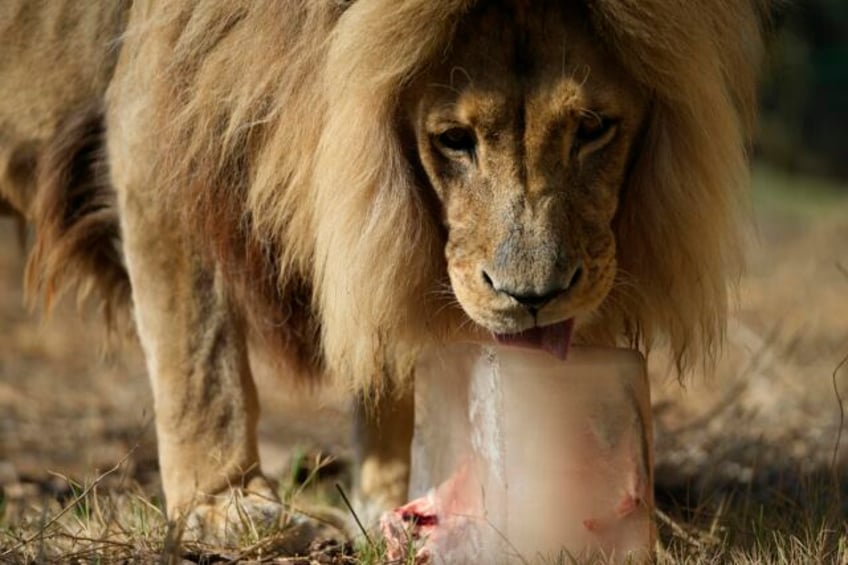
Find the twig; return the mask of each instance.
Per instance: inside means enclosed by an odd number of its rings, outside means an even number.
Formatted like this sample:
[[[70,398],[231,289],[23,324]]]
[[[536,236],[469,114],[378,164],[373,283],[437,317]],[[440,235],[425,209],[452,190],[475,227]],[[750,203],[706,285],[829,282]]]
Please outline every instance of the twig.
[[[699,549],[703,549],[705,544],[687,531],[670,517],[658,508],[654,508],[654,513],[661,521],[667,525],[678,535],[691,545]],[[711,542],[715,542],[716,539],[702,533],[702,536]]]
[[[242,562],[250,556],[259,552],[267,548],[273,547],[276,542],[284,539],[287,534],[286,532],[278,532],[270,536],[266,537],[242,550],[233,556],[225,560],[223,565],[233,565]],[[260,558],[259,561],[262,562],[266,560]],[[268,556],[272,558],[274,556]]]
[[[46,536],[49,540],[57,537],[62,538],[66,538],[75,541],[87,542],[93,544],[100,544],[104,546],[110,546],[121,547],[129,549],[135,548],[135,545],[129,542],[104,538],[97,539],[68,532],[57,532],[54,534]]]
[[[516,558],[524,565],[529,565],[529,563],[514,544],[508,539],[505,533],[487,518],[485,520],[486,525],[492,528],[502,541],[510,547],[514,553],[509,556],[511,557]],[[466,518],[474,518],[474,516],[467,515]],[[456,514],[459,516],[464,516],[461,514]]]
[[[356,523],[369,545],[373,548],[375,547],[373,542],[352,506],[342,486],[336,481],[335,486],[340,494],[345,504],[352,515]]]
[[[832,374],[832,385],[839,407],[839,411],[840,417],[836,440],[834,446],[831,463],[831,470],[834,480],[834,485],[837,490],[837,494],[841,497],[841,483],[837,471],[837,463],[841,440],[844,427],[845,413],[844,405],[838,388],[837,379],[837,375],[841,368],[848,363],[848,354],[846,354],[835,368]],[[838,261],[835,267],[848,279],[848,269]]]
[[[43,536],[47,529],[54,524],[63,516],[80,502],[103,480],[110,475],[118,471],[134,452],[137,446],[131,449],[115,466],[95,478],[93,482],[87,487],[58,513],[42,525],[38,532],[20,542],[16,545],[0,554],[0,557],[8,556]]]
[[[837,471],[837,467],[838,457],[844,425],[845,415],[845,411],[843,401],[838,387],[837,376],[842,367],[848,363],[848,354],[846,354],[835,368],[832,374],[832,384],[833,388],[839,408],[839,426],[837,432],[837,436],[834,445],[831,463],[831,471],[833,475],[838,495],[840,490],[840,483]]]

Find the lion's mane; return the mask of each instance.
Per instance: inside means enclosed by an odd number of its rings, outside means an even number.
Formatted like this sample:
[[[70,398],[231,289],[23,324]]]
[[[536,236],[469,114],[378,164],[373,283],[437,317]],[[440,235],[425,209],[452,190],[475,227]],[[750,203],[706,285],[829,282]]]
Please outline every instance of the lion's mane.
[[[167,70],[152,85],[138,84],[139,89],[155,88],[155,137],[161,162],[151,163],[152,181],[183,214],[232,281],[254,327],[298,357],[306,368],[318,366],[360,388],[387,374],[408,376],[418,348],[447,335],[449,329],[437,313],[445,308],[438,290],[445,282],[442,229],[408,160],[397,125],[398,102],[414,75],[445,53],[458,19],[474,4],[468,0],[378,0],[340,1],[216,0],[167,2],[156,7],[136,5],[145,17],[133,18],[124,38],[126,48],[141,40],[161,43],[159,68]],[[742,192],[748,181],[747,149],[754,119],[756,71],[761,53],[761,5],[752,0],[584,0],[597,38],[652,95],[650,116],[615,219],[621,278],[584,339],[628,342],[647,348],[664,336],[682,368],[710,354],[721,340],[728,306],[729,284],[740,271],[746,207]]]

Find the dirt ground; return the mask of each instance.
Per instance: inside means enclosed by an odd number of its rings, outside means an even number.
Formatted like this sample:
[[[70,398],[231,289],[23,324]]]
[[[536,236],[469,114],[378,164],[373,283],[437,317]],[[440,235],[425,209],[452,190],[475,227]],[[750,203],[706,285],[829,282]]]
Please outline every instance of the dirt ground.
[[[848,397],[848,368],[835,371],[840,362],[848,354],[848,191],[758,169],[755,201],[758,233],[751,239],[750,268],[740,285],[739,305],[728,330],[727,346],[714,376],[695,375],[682,386],[668,372],[661,352],[651,359],[659,501],[666,508],[697,506],[705,493],[740,489],[763,498],[790,495],[805,478],[831,472],[832,461],[844,481],[847,460],[844,435],[839,446],[841,411],[835,390]],[[20,277],[25,263],[11,220],[0,219],[0,486],[8,504],[42,495],[67,495],[67,476],[80,482],[110,467],[132,452],[125,468],[111,488],[136,482],[154,495],[158,488],[151,397],[139,348],[132,341],[104,354],[104,334],[95,315],[87,321],[80,319],[72,303],[62,303],[51,321],[42,323],[24,308]],[[260,382],[263,418],[261,423],[262,462],[273,477],[284,473],[293,454],[316,449],[349,458],[350,420],[344,402],[332,398],[317,403],[306,403],[291,396],[280,383]],[[319,409],[303,409],[304,404],[320,404]]]
[[[714,375],[698,375],[683,388],[663,370],[666,365],[660,354],[651,360],[657,458],[657,482],[670,487],[683,480],[705,487],[709,483],[764,488],[766,493],[830,468],[834,462],[843,469],[846,459],[845,438],[840,436],[842,409],[837,395],[848,398],[848,367],[837,368],[848,353],[848,204],[847,193],[827,193],[813,182],[783,177],[759,168],[755,180],[755,207],[758,228],[749,251],[749,271],[740,284],[738,306],[728,328],[727,343]]]
[[[62,302],[47,321],[26,308],[21,282],[25,259],[20,247],[16,224],[6,218],[0,218],[0,485],[8,501],[31,499],[42,494],[67,495],[69,478],[81,484],[131,454],[116,482],[137,482],[152,495],[159,491],[152,399],[140,348],[132,335],[125,339],[108,335],[97,312],[84,307],[82,317],[72,296]],[[260,426],[260,450],[264,469],[275,478],[288,471],[291,458],[314,452],[328,453],[343,461],[349,460],[349,417],[346,404],[336,396],[316,397],[314,402],[304,402],[304,395],[294,396],[285,384],[260,375],[258,379],[263,416]]]

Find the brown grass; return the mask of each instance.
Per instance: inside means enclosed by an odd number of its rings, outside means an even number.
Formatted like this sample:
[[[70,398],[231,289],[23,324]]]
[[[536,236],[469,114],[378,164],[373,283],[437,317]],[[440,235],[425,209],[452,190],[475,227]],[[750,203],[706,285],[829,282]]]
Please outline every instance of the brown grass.
[[[383,544],[379,538],[346,540],[336,531],[326,530],[324,539],[298,551],[301,557],[290,557],[300,540],[299,529],[292,525],[271,531],[246,533],[238,547],[220,547],[179,540],[179,524],[168,524],[160,506],[138,487],[131,486],[122,492],[101,490],[100,484],[110,473],[120,473],[121,464],[84,485],[68,480],[76,494],[64,504],[55,499],[44,499],[10,515],[7,506],[0,524],[0,563],[91,562],[103,563],[163,561],[167,562],[226,563],[251,562],[274,563],[339,563],[362,564],[383,563]],[[846,500],[832,496],[835,488],[828,476],[806,477],[794,492],[774,490],[767,492],[717,490],[693,507],[668,505],[655,516],[661,537],[657,547],[658,563],[845,563],[848,558],[848,533],[844,520]],[[292,508],[301,503],[313,505],[320,483],[296,494]],[[571,563],[563,557],[544,562]],[[291,492],[282,492],[283,498],[292,501]]]

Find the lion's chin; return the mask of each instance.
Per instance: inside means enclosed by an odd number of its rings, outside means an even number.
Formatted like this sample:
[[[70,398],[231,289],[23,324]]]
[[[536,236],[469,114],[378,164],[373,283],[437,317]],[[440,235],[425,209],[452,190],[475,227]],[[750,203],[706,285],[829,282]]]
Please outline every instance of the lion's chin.
[[[541,327],[534,327],[514,334],[495,334],[496,341],[501,344],[545,351],[562,360],[566,359],[571,342],[574,326],[574,319],[572,318],[561,322]]]

